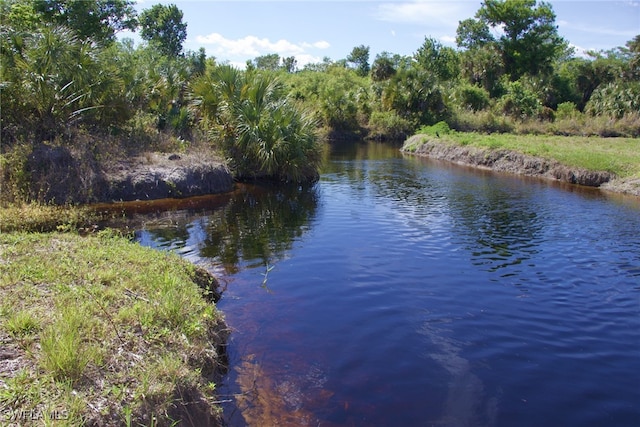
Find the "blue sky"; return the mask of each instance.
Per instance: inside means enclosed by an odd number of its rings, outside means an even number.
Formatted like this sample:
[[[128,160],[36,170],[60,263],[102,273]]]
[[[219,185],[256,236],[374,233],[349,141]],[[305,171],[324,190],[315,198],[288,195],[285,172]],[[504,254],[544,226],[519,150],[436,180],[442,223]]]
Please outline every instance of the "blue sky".
[[[455,32],[459,21],[474,16],[482,1],[392,0],[382,1],[360,0],[343,1],[333,0],[263,1],[177,0],[169,1],[138,0],[137,6],[138,12],[158,3],[175,4],[183,11],[188,34],[184,49],[194,51],[204,46],[208,56],[215,56],[218,62],[227,62],[244,68],[246,61],[261,55],[276,53],[282,57],[295,56],[301,69],[306,63],[321,62],[324,56],[336,60],[346,58],[355,46],[364,45],[370,47],[370,62],[379,52],[386,51],[393,54],[412,55],[424,42],[425,37],[432,37],[449,46],[455,47]],[[605,50],[622,46],[640,32],[640,0],[579,0],[559,0],[549,2],[554,10],[559,33],[575,47],[578,54],[587,50]],[[133,35],[124,33],[120,37]]]

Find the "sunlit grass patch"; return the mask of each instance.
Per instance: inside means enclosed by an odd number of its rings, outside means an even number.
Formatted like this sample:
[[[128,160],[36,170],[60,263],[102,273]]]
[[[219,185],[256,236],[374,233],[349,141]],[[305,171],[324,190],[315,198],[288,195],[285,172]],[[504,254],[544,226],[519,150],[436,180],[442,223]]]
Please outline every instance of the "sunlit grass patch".
[[[213,304],[207,301],[196,277],[204,273],[178,256],[144,248],[112,230],[83,237],[74,233],[0,233],[0,335],[11,354],[10,360],[21,368],[10,372],[0,368],[0,409],[21,413],[30,412],[64,414],[64,420],[53,420],[54,425],[79,425],[94,420],[110,419],[117,425],[129,418],[133,425],[149,421],[149,413],[169,423],[167,408],[191,405],[190,401],[180,402],[180,389],[188,389],[199,406],[205,403],[212,414],[217,414],[210,385],[214,371],[219,368],[217,350],[223,345],[225,336],[224,322]]]
[[[7,204],[0,207],[0,232],[27,231],[39,232],[58,231],[65,231],[74,230],[89,225],[93,221],[97,219],[96,215],[90,212],[88,208],[77,206],[64,206],[46,205],[35,203],[27,203],[25,204]]]
[[[569,136],[535,135],[523,135],[495,133],[489,134],[453,132],[447,134],[445,143],[456,143],[462,145],[494,150],[509,150],[547,159],[557,161],[567,166],[581,168],[589,170],[610,172],[621,178],[633,176],[640,174],[640,138],[612,138]],[[446,138],[441,139],[430,137],[430,141],[440,141]],[[419,147],[411,147],[414,151]]]

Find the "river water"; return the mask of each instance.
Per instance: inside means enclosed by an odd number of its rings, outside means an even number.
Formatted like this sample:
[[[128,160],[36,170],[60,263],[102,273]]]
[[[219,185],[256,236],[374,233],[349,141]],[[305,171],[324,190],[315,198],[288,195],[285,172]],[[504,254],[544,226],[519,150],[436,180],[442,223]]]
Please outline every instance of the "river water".
[[[218,391],[225,401],[225,419],[230,426],[603,426],[640,426],[640,201],[587,189],[469,169],[400,154],[397,147],[373,143],[355,143],[332,149],[319,182],[311,188],[276,188],[263,185],[239,185],[233,194],[201,198],[174,208],[143,214],[143,226],[135,233],[142,244],[176,252],[218,275],[226,289],[219,304],[232,330],[229,346],[230,369]]]

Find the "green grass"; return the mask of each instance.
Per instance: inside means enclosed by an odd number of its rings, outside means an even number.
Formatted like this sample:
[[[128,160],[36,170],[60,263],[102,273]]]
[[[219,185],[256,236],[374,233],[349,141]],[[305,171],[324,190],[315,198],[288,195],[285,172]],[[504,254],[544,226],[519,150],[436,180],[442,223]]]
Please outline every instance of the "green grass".
[[[609,171],[621,178],[632,177],[640,177],[640,138],[613,138],[566,136],[534,135],[496,134],[465,133],[451,132],[444,137],[448,142],[463,145],[495,150],[501,149],[514,151],[534,156],[555,160],[568,166],[597,171]],[[415,151],[416,147],[410,147]]]
[[[35,203],[26,203],[24,204],[10,204],[0,205],[0,232],[27,231],[39,232],[60,231],[67,231],[87,227],[98,219],[97,215],[90,212],[87,207],[77,206],[64,206],[46,205]]]
[[[153,416],[159,425],[170,425],[176,417],[176,406],[206,403],[212,416],[218,415],[211,380],[219,361],[216,346],[223,344],[225,332],[223,319],[213,304],[204,298],[206,292],[195,283],[213,284],[213,278],[178,256],[142,247],[110,230],[83,237],[75,233],[0,233],[0,339],[3,350],[12,356],[0,362],[0,424],[6,421],[8,414],[44,414],[45,424],[77,426],[97,420],[111,420],[113,424],[148,424]],[[11,369],[1,369],[8,362],[18,364]]]

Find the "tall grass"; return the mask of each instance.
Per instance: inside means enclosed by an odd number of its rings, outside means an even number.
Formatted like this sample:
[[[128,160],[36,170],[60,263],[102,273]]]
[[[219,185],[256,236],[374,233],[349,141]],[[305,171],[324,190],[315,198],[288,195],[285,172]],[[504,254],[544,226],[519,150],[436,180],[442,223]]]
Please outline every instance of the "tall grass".
[[[628,113],[619,118],[612,117],[605,115],[592,116],[576,111],[572,114],[561,114],[556,116],[554,120],[534,118],[519,120],[507,115],[497,113],[491,110],[472,111],[466,110],[456,110],[449,122],[452,129],[462,132],[503,133],[512,133],[522,135],[545,135],[578,136],[623,137],[640,137],[640,113]]]

